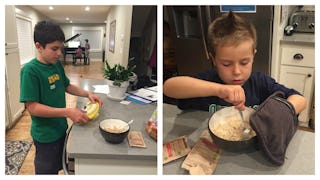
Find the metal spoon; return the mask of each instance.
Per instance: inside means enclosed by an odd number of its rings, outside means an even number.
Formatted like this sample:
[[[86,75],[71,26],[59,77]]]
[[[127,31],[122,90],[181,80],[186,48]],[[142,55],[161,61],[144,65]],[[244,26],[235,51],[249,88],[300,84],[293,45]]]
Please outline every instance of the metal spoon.
[[[131,120],[126,124],[129,125],[135,120]]]
[[[243,112],[240,110],[238,110],[240,114],[242,121],[243,130],[243,134],[246,138],[249,134],[250,132],[250,129],[246,128],[245,125],[245,121],[243,116]]]
[[[123,128],[130,125],[132,123],[133,123],[134,120],[129,120],[131,121],[127,122],[127,124],[123,126]]]

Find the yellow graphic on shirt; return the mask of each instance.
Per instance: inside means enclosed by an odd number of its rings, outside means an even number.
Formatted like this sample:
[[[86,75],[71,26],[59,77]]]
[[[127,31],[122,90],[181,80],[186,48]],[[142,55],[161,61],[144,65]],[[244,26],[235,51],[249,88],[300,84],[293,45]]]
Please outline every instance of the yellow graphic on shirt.
[[[48,78],[49,84],[56,83],[54,82],[60,79],[59,74],[55,74],[49,77]]]

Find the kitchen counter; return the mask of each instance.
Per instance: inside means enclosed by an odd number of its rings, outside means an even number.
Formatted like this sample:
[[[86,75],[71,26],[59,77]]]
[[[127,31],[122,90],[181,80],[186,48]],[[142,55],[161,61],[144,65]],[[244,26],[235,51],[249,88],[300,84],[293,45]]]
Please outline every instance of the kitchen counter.
[[[293,43],[293,44],[297,43],[301,43],[305,44],[314,45],[315,41],[315,38],[314,33],[294,33],[290,36],[285,36],[284,34],[283,38],[279,41],[282,43]]]
[[[118,101],[113,101],[107,98],[107,94],[97,94],[102,100],[104,104],[100,110],[98,118],[84,125],[74,124],[70,132],[67,149],[68,157],[75,159],[75,174],[157,174],[157,145],[156,141],[149,137],[144,128],[152,113],[157,107],[156,103],[146,105],[142,105],[131,102],[129,105],[122,104]],[[114,118],[121,119],[125,121],[134,120],[134,122],[130,125],[131,131],[141,131],[143,137],[147,148],[130,147],[126,138],[121,144],[112,144],[105,141],[99,130],[99,121],[110,118]],[[107,80],[87,79],[82,79],[80,83],[80,87],[90,91],[94,91],[93,85],[105,85]],[[77,106],[78,108],[82,108],[87,98],[82,98],[78,97]]]
[[[254,149],[250,149],[244,153],[234,153],[223,151],[220,159],[218,163],[214,174],[241,174],[245,175],[258,174],[304,174],[302,175],[311,174],[315,174],[315,137],[314,133],[298,130],[292,139],[287,149],[285,163],[281,166],[276,166],[272,164],[266,159],[261,151],[257,151]],[[209,112],[193,110],[186,111],[182,111],[175,106],[167,104],[163,104],[163,141],[166,142],[175,138],[185,135],[188,137],[188,142],[191,148],[195,145],[203,131],[207,129],[209,120],[211,116]],[[179,159],[164,165],[163,168],[163,174],[187,174],[189,172],[180,167],[185,158],[183,157]]]

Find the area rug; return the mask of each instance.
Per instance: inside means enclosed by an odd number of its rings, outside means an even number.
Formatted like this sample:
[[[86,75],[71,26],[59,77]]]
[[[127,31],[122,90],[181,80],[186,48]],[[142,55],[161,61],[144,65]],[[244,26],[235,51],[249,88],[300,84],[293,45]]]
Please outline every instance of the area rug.
[[[5,144],[5,159],[6,163],[5,172],[6,175],[17,175],[24,161],[27,154],[31,147],[32,143],[33,142],[27,141],[6,141]]]

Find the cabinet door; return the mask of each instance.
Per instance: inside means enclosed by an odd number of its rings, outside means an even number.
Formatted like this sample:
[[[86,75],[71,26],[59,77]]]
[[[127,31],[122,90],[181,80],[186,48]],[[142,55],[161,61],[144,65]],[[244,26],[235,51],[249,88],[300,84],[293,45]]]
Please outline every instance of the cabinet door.
[[[6,106],[10,112],[6,115],[8,115],[11,117],[9,119],[11,124],[12,123],[20,117],[24,109],[24,104],[19,102],[20,96],[20,62],[18,48],[8,48],[10,49],[6,49],[6,56],[5,73],[6,83]]]
[[[314,68],[310,68],[291,66],[281,66],[280,75],[280,83],[284,85],[289,88],[292,88],[298,91],[305,97],[307,101],[307,105],[306,109],[302,112],[301,112],[299,117],[299,121],[301,121],[303,126],[308,126],[309,116],[313,95],[314,89]]]
[[[15,12],[15,6],[11,5],[6,5],[5,8],[5,47],[8,48],[14,48],[18,47],[18,41],[17,30]]]
[[[6,89],[6,93],[5,91],[6,98],[5,113],[5,123],[6,129],[10,126],[11,120],[11,115],[9,111],[9,105],[7,104],[8,100],[7,95],[7,87]]]

